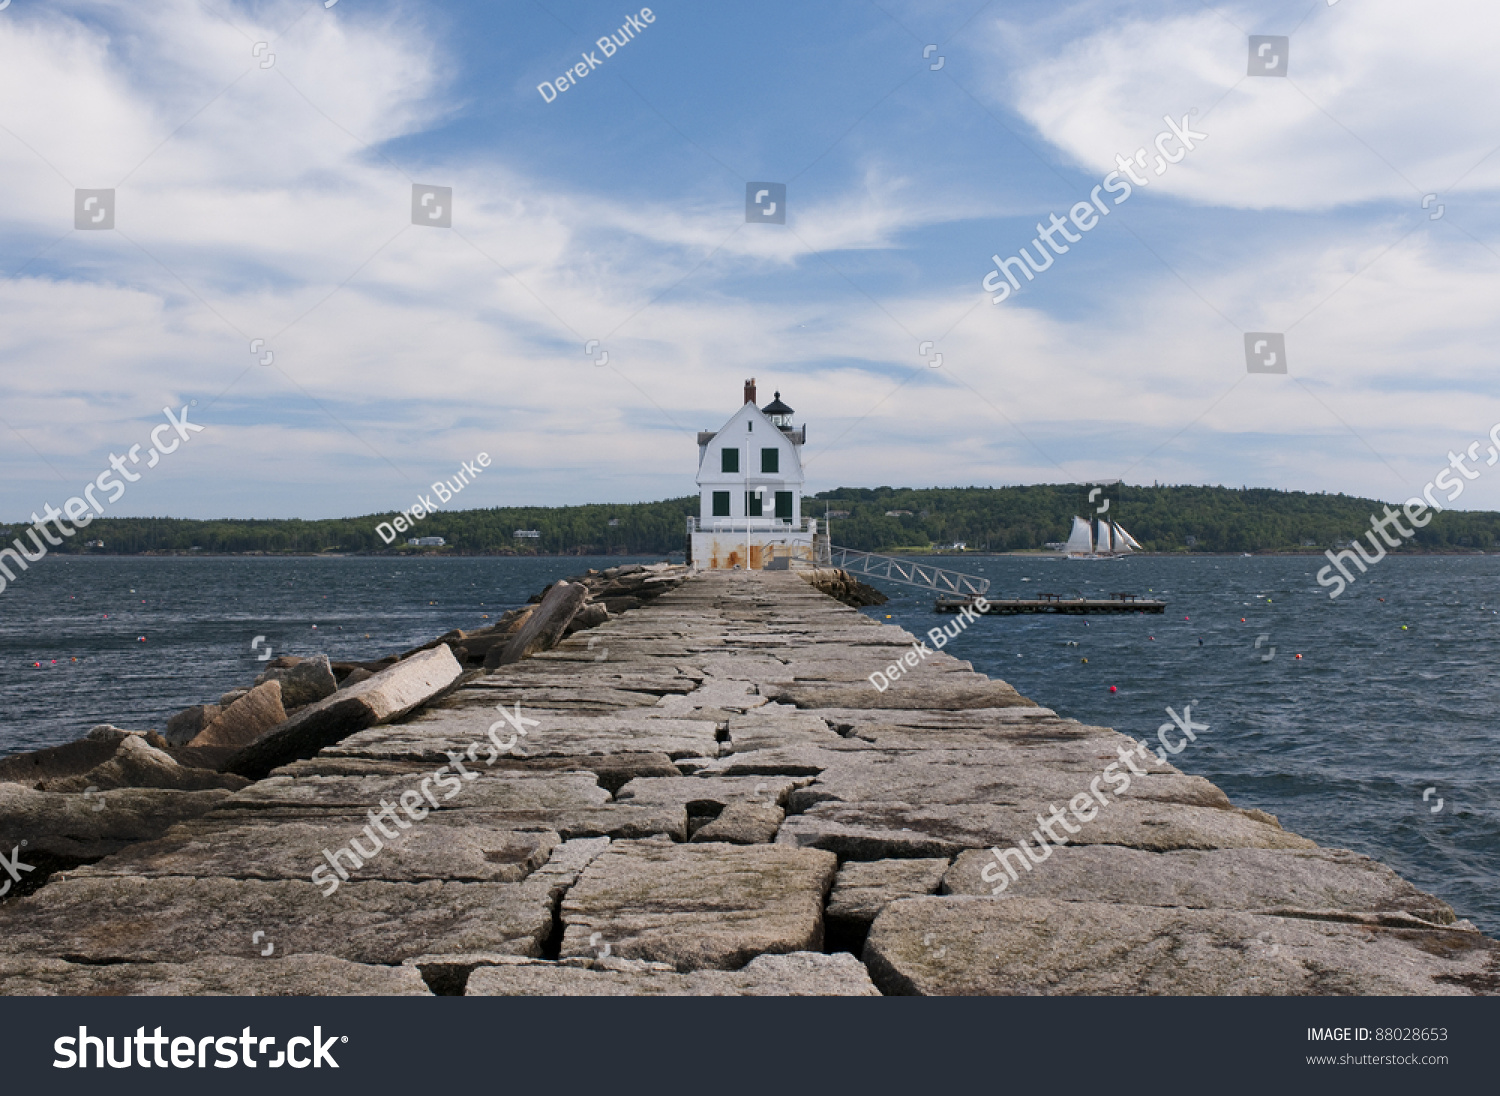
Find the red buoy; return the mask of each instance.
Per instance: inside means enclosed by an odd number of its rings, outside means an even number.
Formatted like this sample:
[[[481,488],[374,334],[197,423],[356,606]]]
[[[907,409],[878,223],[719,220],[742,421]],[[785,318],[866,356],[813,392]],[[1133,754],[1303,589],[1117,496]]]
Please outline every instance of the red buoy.
[[[1109,692],[1113,693],[1117,692],[1117,687],[1112,685],[1109,688]]]

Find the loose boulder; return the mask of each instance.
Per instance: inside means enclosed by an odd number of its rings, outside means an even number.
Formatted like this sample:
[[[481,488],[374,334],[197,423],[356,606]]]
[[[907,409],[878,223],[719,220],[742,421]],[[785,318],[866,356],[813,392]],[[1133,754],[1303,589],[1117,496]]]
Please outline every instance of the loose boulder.
[[[202,768],[185,767],[164,751],[148,743],[146,736],[132,735],[117,741],[112,758],[84,773],[47,783],[47,791],[80,793],[90,789],[103,790],[126,788],[155,788],[193,791],[223,788],[235,791],[249,783],[243,778]]]
[[[223,710],[221,714],[187,744],[191,746],[245,746],[255,741],[270,730],[286,720],[286,713],[281,698],[281,684],[274,679],[257,686]]]
[[[254,683],[258,686],[270,681],[279,681],[281,691],[280,698],[283,708],[290,710],[321,700],[335,692],[338,686],[327,655],[320,654],[311,658],[300,660],[293,666],[269,668],[258,677]]]
[[[512,664],[536,652],[549,649],[562,639],[569,624],[589,593],[587,587],[580,583],[558,582],[551,587],[534,611],[505,647],[492,649],[485,661],[485,667],[490,668]]]
[[[419,654],[306,707],[261,738],[248,745],[225,763],[225,770],[257,780],[267,775],[271,770],[295,760],[311,757],[321,749],[367,728],[396,719],[434,696],[462,674],[462,668],[446,644]],[[268,682],[259,688],[279,687],[275,682]]]
[[[182,746],[187,744],[200,733],[221,714],[223,709],[218,704],[204,704],[194,706],[177,713],[168,720],[164,737],[170,746]]]

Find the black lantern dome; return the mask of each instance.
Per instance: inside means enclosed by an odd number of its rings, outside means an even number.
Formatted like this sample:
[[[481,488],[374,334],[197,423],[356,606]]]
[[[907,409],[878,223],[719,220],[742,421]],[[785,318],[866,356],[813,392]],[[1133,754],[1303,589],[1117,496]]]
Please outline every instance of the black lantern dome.
[[[781,400],[779,391],[776,391],[772,402],[760,410],[778,427],[784,430],[790,430],[792,426],[793,409],[787,405]]]

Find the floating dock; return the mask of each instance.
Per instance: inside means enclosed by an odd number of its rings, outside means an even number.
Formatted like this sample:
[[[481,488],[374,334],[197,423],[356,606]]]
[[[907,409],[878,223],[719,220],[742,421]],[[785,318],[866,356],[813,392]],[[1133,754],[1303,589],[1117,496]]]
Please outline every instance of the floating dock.
[[[1044,594],[1032,599],[987,599],[984,610],[974,609],[974,598],[938,598],[935,607],[937,612],[956,613],[968,608],[986,615],[1049,614],[1077,615],[1135,613],[1160,614],[1164,612],[1166,602],[1152,598],[1143,598],[1133,594],[1115,593],[1106,598],[1063,598],[1057,595]]]

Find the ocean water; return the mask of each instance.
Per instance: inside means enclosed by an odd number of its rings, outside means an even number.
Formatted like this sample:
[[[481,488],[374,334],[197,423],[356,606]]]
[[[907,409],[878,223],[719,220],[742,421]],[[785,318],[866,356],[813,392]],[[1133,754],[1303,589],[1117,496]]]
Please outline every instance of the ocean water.
[[[1063,715],[1153,740],[1170,707],[1210,727],[1173,759],[1177,767],[1216,782],[1238,805],[1270,811],[1287,827],[1320,843],[1371,854],[1491,933],[1500,936],[1500,717],[1500,556],[1387,558],[1334,602],[1315,582],[1316,558],[1139,558],[1107,562],[964,556],[947,565],[991,579],[993,595],[1154,593],[1169,602],[1164,616],[980,618],[945,649]],[[0,594],[0,755],[71,741],[102,721],[132,728],[162,727],[170,714],[251,682],[265,652],[366,660],[412,647],[454,627],[478,628],[562,576],[634,560],[578,558],[76,558],[51,556]],[[879,582],[892,601],[865,611],[921,634],[955,618],[934,613],[932,593]]]
[[[87,557],[49,556],[0,593],[0,755],[69,742],[103,721],[130,729],[163,728],[168,717],[187,706],[214,701],[227,690],[248,686],[265,665],[261,656],[327,654],[334,660],[368,660],[409,649],[454,628],[477,629],[523,603],[551,582],[589,569],[659,559],[627,557],[444,558]]]
[[[1021,616],[980,618],[944,649],[1062,715],[1156,741],[1168,707],[1210,727],[1171,760],[1181,769],[1219,784],[1237,805],[1275,813],[1283,826],[1327,846],[1345,847],[1377,858],[1494,936],[1500,929],[1500,556],[1387,557],[1334,601],[1314,579],[1323,557],[1143,557],[1112,561],[967,556],[934,562],[990,579],[994,597],[1154,592],[1168,603],[1164,614],[1101,617]],[[865,611],[921,635],[954,617],[935,614],[930,592],[876,581],[893,600]],[[1174,727],[1166,738],[1175,745],[1184,737]]]

